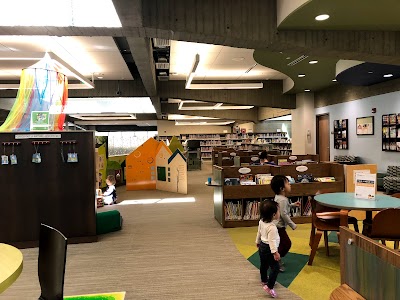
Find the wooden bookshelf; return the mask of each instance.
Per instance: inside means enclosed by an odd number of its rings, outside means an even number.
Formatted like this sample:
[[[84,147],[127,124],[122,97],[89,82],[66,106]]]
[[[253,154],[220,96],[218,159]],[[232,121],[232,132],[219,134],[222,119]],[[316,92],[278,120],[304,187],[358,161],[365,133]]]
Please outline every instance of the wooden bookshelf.
[[[258,222],[258,218],[254,219],[245,220],[246,206],[248,202],[259,200],[260,202],[266,199],[273,199],[275,195],[269,185],[225,185],[225,179],[230,178],[238,178],[240,175],[238,171],[241,167],[224,167],[213,165],[214,199],[214,217],[224,228],[237,227],[257,226]],[[291,184],[292,189],[289,198],[292,202],[300,200],[301,204],[299,212],[301,216],[291,216],[292,220],[298,224],[307,223],[311,223],[311,217],[306,210],[307,204],[309,197],[313,197],[318,191],[323,192],[344,192],[344,169],[343,165],[334,163],[314,163],[312,164],[307,164],[308,170],[304,173],[311,174],[315,177],[335,177],[336,182],[321,182],[299,183]],[[287,175],[297,179],[297,175],[302,174],[296,170],[297,165],[276,166],[265,165],[261,166],[250,166],[251,174],[256,175],[256,174]],[[241,202],[241,211],[234,210],[238,214],[238,220],[227,219],[227,210],[230,202],[236,204]]]

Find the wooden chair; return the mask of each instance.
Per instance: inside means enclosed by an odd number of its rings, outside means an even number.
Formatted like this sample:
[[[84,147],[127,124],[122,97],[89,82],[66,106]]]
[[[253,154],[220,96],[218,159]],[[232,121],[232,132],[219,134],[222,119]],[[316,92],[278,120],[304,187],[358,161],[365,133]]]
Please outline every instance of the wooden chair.
[[[346,225],[348,219],[347,212],[343,211],[339,211],[339,218],[335,216],[336,217],[330,218],[321,218],[317,216],[317,203],[315,199],[311,199],[312,217],[312,226],[310,236],[310,244],[311,250],[309,258],[308,265],[312,265],[313,260],[315,256],[322,234],[324,234],[325,247],[326,251],[326,255],[329,256],[328,237],[328,231],[336,231],[339,239],[339,231],[340,221],[343,220],[342,222]]]
[[[382,241],[382,244],[386,245],[386,241],[394,241],[394,249],[399,249],[400,233],[400,208],[390,208],[381,211],[377,213],[373,220],[370,238]]]

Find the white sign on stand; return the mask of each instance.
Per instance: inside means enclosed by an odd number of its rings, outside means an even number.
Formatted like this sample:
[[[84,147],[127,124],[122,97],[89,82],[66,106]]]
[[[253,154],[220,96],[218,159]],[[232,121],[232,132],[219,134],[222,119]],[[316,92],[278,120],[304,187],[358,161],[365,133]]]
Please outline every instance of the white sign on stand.
[[[356,173],[355,188],[355,198],[375,200],[376,188],[376,174],[358,173],[357,175]]]

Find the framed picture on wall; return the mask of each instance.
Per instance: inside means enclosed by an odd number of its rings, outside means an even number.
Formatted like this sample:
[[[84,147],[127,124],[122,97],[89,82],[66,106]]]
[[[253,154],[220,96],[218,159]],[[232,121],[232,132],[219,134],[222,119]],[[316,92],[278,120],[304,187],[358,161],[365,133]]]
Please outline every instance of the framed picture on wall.
[[[334,148],[337,149],[347,150],[348,148],[348,136],[347,132],[348,128],[348,119],[342,119],[338,120],[334,120]]]
[[[359,135],[374,135],[374,116],[370,116],[368,117],[361,117],[356,119],[356,134]]]

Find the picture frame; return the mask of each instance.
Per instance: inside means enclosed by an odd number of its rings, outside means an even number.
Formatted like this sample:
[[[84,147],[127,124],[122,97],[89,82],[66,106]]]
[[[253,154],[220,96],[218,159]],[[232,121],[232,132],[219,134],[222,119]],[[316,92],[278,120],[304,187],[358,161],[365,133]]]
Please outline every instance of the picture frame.
[[[374,116],[369,116],[367,117],[361,117],[356,119],[356,134],[359,135],[374,135]]]

